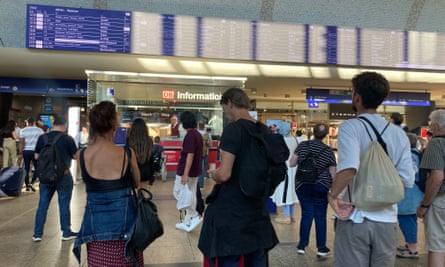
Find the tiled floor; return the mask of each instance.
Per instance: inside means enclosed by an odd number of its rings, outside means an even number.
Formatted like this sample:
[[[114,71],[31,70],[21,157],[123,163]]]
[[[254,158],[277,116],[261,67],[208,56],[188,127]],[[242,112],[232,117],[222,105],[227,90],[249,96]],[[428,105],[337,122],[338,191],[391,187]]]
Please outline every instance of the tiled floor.
[[[34,217],[38,200],[38,193],[24,192],[19,198],[0,198],[0,266],[14,266],[27,267],[33,266],[56,267],[79,266],[71,251],[73,241],[61,241],[61,233],[59,229],[57,197],[54,198],[51,204],[45,228],[45,233],[41,242],[35,243],[31,241],[34,224]],[[172,196],[173,179],[169,178],[166,182],[157,181],[152,189],[159,209],[160,216],[165,226],[165,234],[144,251],[145,266],[156,267],[195,267],[202,266],[202,256],[197,247],[197,243],[200,227],[189,234],[175,229],[175,224],[178,220],[179,214],[175,207],[176,203]],[[298,238],[298,222],[290,225],[274,224],[281,243],[270,252],[270,266],[293,266],[324,267],[333,265],[333,256],[322,259],[316,258],[315,238],[312,232],[311,243],[306,250],[306,255],[297,255],[295,246]],[[72,230],[78,230],[80,225],[85,201],[84,185],[80,183],[74,186],[72,205]],[[404,259],[396,259],[396,267],[426,266],[426,254],[423,248],[423,224],[419,222],[419,247],[420,259],[416,260]],[[334,235],[332,221],[328,218],[328,247],[332,247]],[[211,182],[207,179],[205,187],[204,194],[212,187]],[[81,266],[87,266],[84,248]],[[297,216],[301,212],[297,207]]]

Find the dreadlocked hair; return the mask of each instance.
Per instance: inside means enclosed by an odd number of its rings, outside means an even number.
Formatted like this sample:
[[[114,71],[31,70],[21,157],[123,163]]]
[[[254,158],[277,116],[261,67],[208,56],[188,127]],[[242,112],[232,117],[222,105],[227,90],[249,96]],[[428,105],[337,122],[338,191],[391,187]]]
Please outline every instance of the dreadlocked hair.
[[[149,160],[152,153],[153,142],[151,138],[150,138],[148,134],[148,130],[144,120],[141,118],[136,118],[133,122],[129,131],[128,138],[128,143],[130,147],[134,150],[136,155],[137,161],[140,164],[147,162]]]

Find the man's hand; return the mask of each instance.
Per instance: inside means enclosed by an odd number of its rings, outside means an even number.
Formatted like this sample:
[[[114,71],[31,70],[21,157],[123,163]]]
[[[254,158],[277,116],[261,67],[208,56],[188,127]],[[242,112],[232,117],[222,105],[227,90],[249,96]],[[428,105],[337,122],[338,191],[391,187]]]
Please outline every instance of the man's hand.
[[[181,184],[186,185],[188,181],[188,176],[184,175],[181,177]]]
[[[354,207],[352,203],[336,198],[328,197],[329,203],[337,215],[339,219],[343,220],[347,220],[351,214],[354,211]]]
[[[425,216],[428,210],[428,208],[420,206],[419,206],[416,211],[416,214],[418,218],[423,219]]]

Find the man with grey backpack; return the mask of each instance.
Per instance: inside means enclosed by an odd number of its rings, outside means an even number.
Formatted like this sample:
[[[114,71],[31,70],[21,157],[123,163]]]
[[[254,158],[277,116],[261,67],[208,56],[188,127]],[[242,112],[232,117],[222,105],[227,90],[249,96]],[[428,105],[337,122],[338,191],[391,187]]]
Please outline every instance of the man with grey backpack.
[[[410,188],[415,183],[410,150],[410,144],[405,132],[401,128],[389,123],[377,112],[377,108],[389,94],[389,83],[381,74],[374,72],[364,72],[352,78],[352,106],[359,118],[347,120],[340,125],[338,135],[338,158],[337,171],[328,194],[329,203],[337,215],[334,245],[334,266],[364,266],[377,267],[394,266],[397,235],[397,198],[403,197],[403,187]],[[395,187],[401,194],[394,199],[384,203],[378,203],[378,199],[387,199],[387,195],[379,193],[381,188],[375,187],[376,191],[371,187],[368,195],[362,193],[360,184],[379,179],[382,175],[394,177],[392,173],[386,174],[386,169],[379,169],[380,162],[375,166],[369,166],[376,162],[365,158],[371,148],[379,151],[383,162],[393,168],[401,181],[395,181]],[[362,172],[363,168],[367,172]],[[390,182],[394,182],[393,178]]]

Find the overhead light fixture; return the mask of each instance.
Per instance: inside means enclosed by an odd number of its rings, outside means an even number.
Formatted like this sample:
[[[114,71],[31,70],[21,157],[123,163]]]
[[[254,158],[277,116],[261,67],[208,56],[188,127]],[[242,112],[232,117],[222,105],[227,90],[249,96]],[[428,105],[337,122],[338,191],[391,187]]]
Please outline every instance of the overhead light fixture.
[[[259,64],[258,67],[262,75],[266,76],[277,77],[294,77],[309,78],[311,77],[308,66],[299,66],[281,65],[277,65]]]
[[[124,76],[136,76],[139,74],[135,72],[128,72],[112,71],[104,71],[102,72],[95,72],[95,74],[101,74],[101,73],[105,75],[109,75]]]
[[[406,72],[407,82],[415,82],[434,83],[444,83],[445,81],[445,74],[441,73],[423,72]]]
[[[359,73],[359,69],[353,68],[337,68],[338,76],[342,79],[349,80],[353,78],[353,77]]]
[[[175,72],[179,72],[173,66],[169,60],[163,59],[140,58],[139,59],[138,57],[138,61],[146,70],[156,72],[169,72],[167,73]]]
[[[178,61],[181,66],[187,73],[196,74],[207,74],[209,73],[204,63],[205,62],[195,61],[180,60]]]
[[[397,70],[383,70],[365,69],[361,69],[362,72],[368,71],[371,72],[377,72],[384,76],[389,82],[405,82],[406,80],[406,73],[405,71]]]
[[[151,77],[168,78],[189,79],[213,80],[228,80],[241,81],[245,81],[248,79],[245,77],[238,77],[226,76],[228,77],[220,76],[213,76],[193,75],[185,75],[169,74],[149,73],[140,73],[139,75],[143,77]]]
[[[310,67],[310,70],[312,74],[312,77],[315,78],[324,79],[331,78],[330,70],[329,67]]]
[[[260,73],[256,64],[238,63],[213,62],[206,62],[205,64],[211,72],[212,74],[217,75],[227,75],[231,76],[232,75],[255,76],[259,76],[261,74]]]

